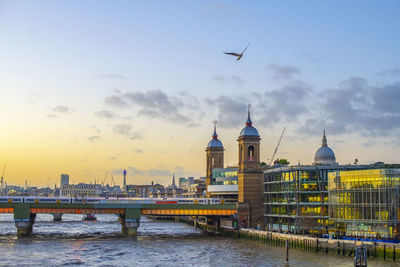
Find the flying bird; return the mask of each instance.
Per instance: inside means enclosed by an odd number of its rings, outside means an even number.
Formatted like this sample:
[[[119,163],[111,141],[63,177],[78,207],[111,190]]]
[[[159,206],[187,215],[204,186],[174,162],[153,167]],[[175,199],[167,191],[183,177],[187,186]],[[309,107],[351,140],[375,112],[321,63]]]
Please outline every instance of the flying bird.
[[[237,54],[239,53],[229,52],[222,52],[225,54],[235,56],[237,57],[237,61],[239,61],[242,57],[244,53],[249,46],[251,44],[247,44],[249,45],[241,52],[243,53]]]

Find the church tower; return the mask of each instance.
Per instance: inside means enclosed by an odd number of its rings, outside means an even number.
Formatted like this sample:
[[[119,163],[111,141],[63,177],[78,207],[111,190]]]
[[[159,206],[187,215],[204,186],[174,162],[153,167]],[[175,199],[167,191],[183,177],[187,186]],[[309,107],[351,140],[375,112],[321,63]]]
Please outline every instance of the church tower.
[[[250,104],[248,107],[248,117],[244,128],[242,129],[238,138],[239,153],[238,170],[238,203],[239,223],[243,223],[246,227],[255,227],[264,225],[263,190],[263,172],[260,165],[260,141],[261,139],[256,128],[252,126],[252,122],[250,116]]]
[[[208,191],[208,186],[211,185],[212,177],[212,170],[215,168],[223,168],[224,166],[224,148],[222,143],[218,138],[218,136],[216,132],[216,125],[217,121],[214,121],[214,132],[212,136],[212,138],[209,142],[206,149],[206,185],[207,195],[208,199],[210,197],[210,193]]]

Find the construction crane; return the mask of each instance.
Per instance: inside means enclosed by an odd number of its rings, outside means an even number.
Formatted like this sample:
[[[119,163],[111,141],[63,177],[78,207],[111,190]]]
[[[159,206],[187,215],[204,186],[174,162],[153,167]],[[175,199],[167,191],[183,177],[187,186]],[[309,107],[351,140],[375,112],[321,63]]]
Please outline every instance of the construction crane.
[[[4,188],[4,174],[6,166],[6,162],[3,167],[3,169],[1,177],[1,192],[0,193],[4,193],[2,191]]]
[[[101,182],[101,185],[104,186],[104,184],[106,181],[108,174],[109,173],[106,173],[104,178]]]
[[[272,156],[270,161],[269,166],[272,166],[273,163],[278,149],[282,139],[285,131],[286,129],[286,127],[284,127],[284,128],[281,135],[277,145]]]
[[[116,184],[114,180],[113,175],[111,175],[111,184],[113,188]]]

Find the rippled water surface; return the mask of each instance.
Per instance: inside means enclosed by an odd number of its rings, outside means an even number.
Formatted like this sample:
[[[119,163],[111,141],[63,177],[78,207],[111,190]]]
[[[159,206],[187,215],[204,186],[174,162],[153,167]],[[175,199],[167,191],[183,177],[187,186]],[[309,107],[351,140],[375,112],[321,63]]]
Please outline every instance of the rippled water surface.
[[[116,215],[97,215],[98,223],[86,223],[81,221],[81,216],[75,215],[63,215],[63,222],[53,222],[53,215],[38,215],[35,222],[33,232],[30,237],[17,239],[12,214],[0,214],[0,266],[143,266],[285,266],[285,249],[268,245],[257,242],[207,234],[201,232],[185,224],[168,221],[151,221],[142,216],[137,238],[126,237],[120,233],[121,228]],[[352,257],[340,257],[290,250],[290,266],[353,266]],[[381,265],[384,263],[379,261],[376,265]],[[374,265],[372,261],[370,266]]]

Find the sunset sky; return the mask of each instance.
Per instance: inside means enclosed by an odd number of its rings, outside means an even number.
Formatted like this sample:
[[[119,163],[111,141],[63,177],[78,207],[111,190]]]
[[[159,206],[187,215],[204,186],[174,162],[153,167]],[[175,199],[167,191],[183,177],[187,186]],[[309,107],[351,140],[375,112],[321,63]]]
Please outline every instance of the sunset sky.
[[[128,184],[170,183],[173,176],[205,176],[205,148],[212,135],[213,121],[218,120],[218,134],[225,147],[225,165],[235,165],[237,161],[237,138],[246,119],[248,103],[252,104],[252,119],[261,136],[261,156],[263,161],[269,161],[284,126],[288,128],[276,156],[287,159],[293,164],[310,164],[321,144],[322,132],[326,128],[328,144],[335,152],[337,160],[340,164],[352,163],[356,157],[362,165],[382,160],[388,163],[400,163],[400,1],[4,1],[0,1],[0,166],[7,164],[4,176],[8,184],[22,185],[27,178],[32,186],[60,185],[60,174],[69,173],[71,183],[99,181],[112,174],[117,183],[122,184],[122,169],[128,169]],[[240,52],[250,42],[250,46],[240,61],[221,52]]]

